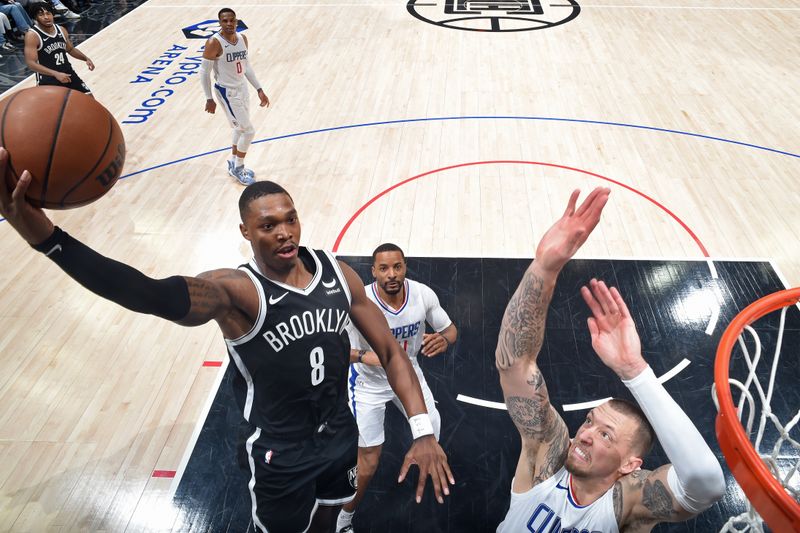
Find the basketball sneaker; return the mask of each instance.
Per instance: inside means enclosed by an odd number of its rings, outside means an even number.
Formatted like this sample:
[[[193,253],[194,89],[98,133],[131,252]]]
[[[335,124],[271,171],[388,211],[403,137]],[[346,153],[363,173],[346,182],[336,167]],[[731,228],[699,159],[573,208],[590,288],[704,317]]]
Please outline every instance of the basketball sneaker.
[[[354,530],[352,524],[351,524],[337,530],[337,533],[354,533]]]
[[[235,165],[234,161],[230,160],[226,160],[229,175],[233,177],[236,177],[234,173],[234,165]]]
[[[242,165],[233,169],[233,176],[237,179],[240,184],[247,186],[252,184],[256,181],[252,175],[248,173],[246,168]]]

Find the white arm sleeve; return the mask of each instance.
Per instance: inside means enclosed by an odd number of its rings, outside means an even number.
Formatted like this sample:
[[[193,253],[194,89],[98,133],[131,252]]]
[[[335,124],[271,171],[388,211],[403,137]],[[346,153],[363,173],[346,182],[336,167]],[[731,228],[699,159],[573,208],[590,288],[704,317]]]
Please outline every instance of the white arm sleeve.
[[[658,438],[672,465],[668,473],[668,483],[677,501],[686,511],[697,514],[709,507],[725,494],[725,480],[720,464],[692,422],[659,382],[649,365],[643,372],[630,380],[623,380],[635,398],[653,427]]]
[[[245,72],[245,76],[249,82],[257,91],[263,89],[255,74],[248,60]]]
[[[211,82],[210,78],[214,60],[203,58],[201,62],[200,71],[200,77],[201,85],[205,94],[206,100],[212,99]]]

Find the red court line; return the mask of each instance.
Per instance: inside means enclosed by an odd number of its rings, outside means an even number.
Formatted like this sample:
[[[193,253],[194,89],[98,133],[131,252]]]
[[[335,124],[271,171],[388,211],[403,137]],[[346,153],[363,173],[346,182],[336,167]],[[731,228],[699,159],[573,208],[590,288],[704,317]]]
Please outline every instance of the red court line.
[[[176,474],[176,471],[172,470],[154,470],[152,473],[152,477],[157,478],[174,478]]]
[[[205,367],[221,367],[223,363],[222,361],[212,361],[208,360],[203,362],[202,366]]]
[[[459,168],[481,165],[498,164],[517,164],[536,165],[556,168],[573,171],[592,176],[620,186],[640,196],[658,207],[678,223],[691,237],[695,241],[704,257],[708,258],[709,254],[706,248],[696,235],[678,216],[665,206],[650,196],[630,186],[616,180],[588,171],[568,166],[550,163],[518,160],[494,160],[490,161],[480,161],[453,165],[429,171],[406,179],[387,188],[371,198],[354,213],[344,226],[337,237],[333,247],[333,253],[338,252],[339,245],[352,224],[371,204],[395,189],[406,184],[421,178],[437,173]]]

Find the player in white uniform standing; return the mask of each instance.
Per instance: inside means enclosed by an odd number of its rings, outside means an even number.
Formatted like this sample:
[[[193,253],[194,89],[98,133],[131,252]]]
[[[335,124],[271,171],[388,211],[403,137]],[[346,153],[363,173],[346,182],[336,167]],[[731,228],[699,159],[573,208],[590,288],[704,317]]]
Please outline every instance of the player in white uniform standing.
[[[212,96],[211,74],[213,70],[215,81],[213,87],[213,92],[223,109],[233,129],[232,152],[228,161],[228,173],[244,185],[251,185],[255,180],[254,172],[244,166],[244,159],[255,134],[249,113],[249,96],[246,82],[250,83],[257,91],[261,107],[268,107],[270,103],[248,60],[248,42],[246,36],[236,31],[238,22],[235,12],[229,8],[222,8],[218,14],[221,30],[208,39],[205,45],[200,73],[201,82],[206,99],[205,111],[214,114],[217,104]]]
[[[417,360],[418,353],[431,357],[444,353],[457,339],[457,329],[441,306],[435,293],[426,285],[406,278],[406,260],[402,250],[394,244],[386,243],[377,247],[373,253],[372,273],[375,281],[365,287],[367,295],[383,313],[394,336],[408,355],[418,378],[436,439],[439,439],[441,419],[432,394]],[[359,429],[357,489],[356,498],[344,505],[337,521],[336,533],[352,532],[352,518],[377,468],[384,440],[384,421],[386,404],[391,401],[405,414],[402,405],[391,388],[386,373],[375,354],[357,330],[350,328],[351,366],[348,386],[350,406]],[[430,325],[435,333],[425,334],[425,322]]]
[[[613,399],[591,410],[571,441],[565,422],[550,403],[547,388],[536,361],[543,342],[546,316],[559,272],[597,226],[610,189],[596,188],[576,210],[579,191],[573,191],[564,215],[547,231],[538,244],[534,261],[527,269],[504,314],[495,357],[506,405],[523,441],[512,486],[510,507],[498,533],[569,531],[612,533],[650,531],[656,523],[684,521],[706,509],[725,494],[725,480],[719,464],[695,426],[662,386],[642,356],[639,337],[629,311],[618,291],[594,279],[580,291],[592,314],[588,321],[593,347],[603,363],[621,378],[639,404]],[[640,468],[656,435],[671,462],[650,472]]]

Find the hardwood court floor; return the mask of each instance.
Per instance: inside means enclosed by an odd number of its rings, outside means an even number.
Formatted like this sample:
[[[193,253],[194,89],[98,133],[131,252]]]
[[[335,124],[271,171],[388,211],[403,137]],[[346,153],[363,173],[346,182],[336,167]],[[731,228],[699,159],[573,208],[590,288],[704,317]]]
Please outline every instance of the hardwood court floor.
[[[531,257],[538,236],[562,210],[571,189],[611,184],[612,197],[601,225],[580,253],[581,258],[770,259],[788,286],[800,285],[796,207],[800,202],[800,114],[794,102],[800,81],[800,1],[688,0],[672,5],[622,0],[586,2],[575,20],[550,29],[514,33],[466,32],[427,24],[411,16],[402,2],[356,1],[341,2],[246,2],[233,6],[247,26],[253,64],[273,104],[269,109],[252,108],[258,140],[246,158],[261,179],[278,180],[293,194],[302,218],[304,244],[331,249],[341,235],[340,253],[366,255],[381,241],[392,240],[416,257]],[[137,316],[88,294],[28,247],[3,222],[0,226],[0,518],[1,528],[17,531],[147,530],[171,509],[170,479],[153,477],[154,470],[176,471],[220,374],[219,368],[202,364],[225,359],[223,344],[214,324],[189,330],[149,317]],[[98,203],[74,211],[50,213],[58,224],[100,252],[159,277],[236,265],[250,256],[239,234],[236,202],[241,189],[225,175],[224,154],[231,134],[223,117],[202,113],[203,97],[195,73],[202,40],[188,39],[181,30],[215,17],[218,7],[191,1],[151,0],[80,46],[98,65],[90,74],[78,63],[75,68],[122,124],[129,149],[125,179]],[[346,223],[369,199],[403,180],[425,174],[369,204],[342,235]],[[486,162],[432,173],[448,166]]]

